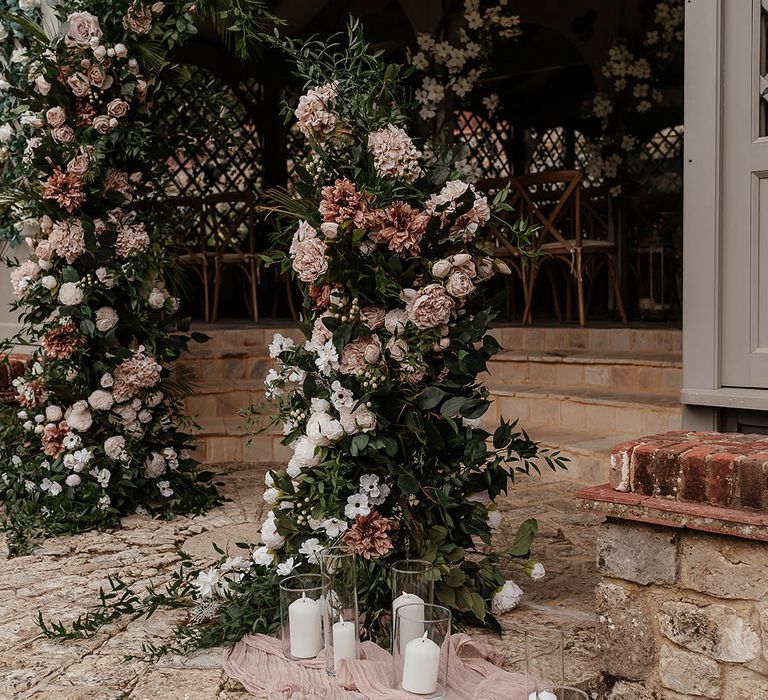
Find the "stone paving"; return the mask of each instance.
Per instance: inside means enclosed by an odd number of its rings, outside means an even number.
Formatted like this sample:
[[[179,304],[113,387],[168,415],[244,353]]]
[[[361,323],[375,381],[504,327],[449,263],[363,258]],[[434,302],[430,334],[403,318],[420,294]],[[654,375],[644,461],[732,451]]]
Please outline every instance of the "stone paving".
[[[182,611],[158,612],[149,620],[119,621],[88,640],[53,642],[40,638],[34,619],[40,611],[48,619],[70,620],[90,605],[109,574],[118,574],[130,583],[162,583],[178,563],[177,548],[181,547],[202,564],[217,558],[210,545],[254,540],[263,507],[261,496],[264,465],[232,464],[219,466],[223,493],[231,500],[205,516],[162,522],[139,516],[125,518],[121,531],[95,532],[49,540],[32,555],[7,560],[0,575],[0,700],[27,698],[37,700],[188,700],[231,699],[246,700],[248,693],[237,683],[227,679],[220,668],[220,649],[183,657],[165,657],[153,663],[125,659],[141,652],[142,642],[160,644],[170,639],[173,625],[183,618]],[[552,477],[522,479],[501,506],[504,517],[498,536],[498,546],[513,536],[518,524],[528,517],[538,518],[541,532],[534,545],[534,555],[547,566],[548,576],[537,583],[525,578],[518,564],[510,564],[508,572],[526,591],[523,605],[503,618],[504,636],[492,640],[503,651],[509,668],[520,668],[524,654],[523,630],[563,630],[566,634],[566,663],[568,679],[575,685],[597,692],[594,633],[594,591],[598,578],[595,566],[596,527],[602,518],[578,512],[571,495],[578,483]],[[8,554],[0,534],[0,555]]]

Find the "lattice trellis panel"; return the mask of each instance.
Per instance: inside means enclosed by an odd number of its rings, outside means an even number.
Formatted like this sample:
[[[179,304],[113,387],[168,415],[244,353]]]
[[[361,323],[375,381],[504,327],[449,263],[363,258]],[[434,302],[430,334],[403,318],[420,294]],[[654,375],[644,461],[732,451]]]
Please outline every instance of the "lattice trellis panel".
[[[168,194],[172,196],[195,197],[237,191],[253,191],[259,189],[262,173],[262,151],[259,134],[250,109],[243,103],[243,97],[254,105],[259,103],[261,96],[261,86],[253,80],[242,84],[234,89],[212,74],[196,67],[192,73],[192,79],[181,85],[178,103],[185,106],[177,112],[163,115],[165,127],[180,139],[181,144],[168,163],[174,181]],[[188,124],[214,124],[218,127],[203,135],[189,130]]]
[[[467,148],[468,169],[476,179],[512,177],[512,164],[508,156],[508,150],[513,130],[507,121],[503,120],[491,124],[479,116],[470,112],[457,112],[455,116],[456,122],[454,134],[457,144],[465,144]]]
[[[531,130],[531,136],[536,145],[529,166],[529,172],[534,173],[565,169],[566,149],[566,141],[565,130],[561,127],[555,127],[542,132]]]
[[[665,128],[657,132],[643,144],[640,155],[643,179],[652,184],[652,190],[659,192],[677,192],[681,191],[682,179],[681,172],[683,149],[683,124]]]

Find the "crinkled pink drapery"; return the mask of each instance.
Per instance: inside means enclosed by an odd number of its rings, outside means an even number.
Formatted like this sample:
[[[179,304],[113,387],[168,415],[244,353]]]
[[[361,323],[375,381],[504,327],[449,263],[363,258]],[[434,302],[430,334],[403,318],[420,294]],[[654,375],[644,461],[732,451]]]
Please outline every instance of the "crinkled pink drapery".
[[[336,680],[329,678],[325,671],[324,657],[298,662],[288,661],[283,655],[281,641],[264,635],[254,635],[246,637],[224,653],[223,666],[228,676],[241,682],[248,691],[257,697],[274,700],[413,700],[413,695],[392,689],[392,658],[389,653],[371,642],[365,642],[360,645],[361,660],[341,660]],[[466,634],[456,634],[451,637],[448,692],[447,700],[522,700],[526,698],[524,676],[501,670],[499,666],[501,659],[487,644],[475,641]]]

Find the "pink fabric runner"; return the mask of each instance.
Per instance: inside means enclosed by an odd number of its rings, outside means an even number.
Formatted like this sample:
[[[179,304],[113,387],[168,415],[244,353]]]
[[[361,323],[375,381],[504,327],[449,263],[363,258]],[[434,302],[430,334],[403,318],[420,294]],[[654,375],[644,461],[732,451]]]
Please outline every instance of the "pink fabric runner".
[[[223,667],[230,677],[241,682],[248,691],[257,697],[272,700],[411,700],[418,696],[392,689],[392,656],[371,641],[360,644],[361,660],[341,660],[336,679],[329,678],[325,670],[324,657],[298,662],[289,661],[284,657],[280,640],[263,635],[252,635],[246,637],[224,653]],[[447,700],[526,700],[524,676],[505,671],[500,668],[501,657],[487,644],[475,641],[466,634],[456,634],[452,636],[448,670],[449,678]]]

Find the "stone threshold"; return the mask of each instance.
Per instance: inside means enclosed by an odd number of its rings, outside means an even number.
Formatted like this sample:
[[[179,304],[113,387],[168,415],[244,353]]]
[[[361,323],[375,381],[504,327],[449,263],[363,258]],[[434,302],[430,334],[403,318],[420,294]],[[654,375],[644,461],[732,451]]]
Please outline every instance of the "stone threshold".
[[[575,494],[579,507],[584,511],[609,517],[677,528],[685,528],[764,542],[768,542],[768,514],[719,507],[701,503],[676,501],[658,497],[615,491],[610,484],[581,488]]]

